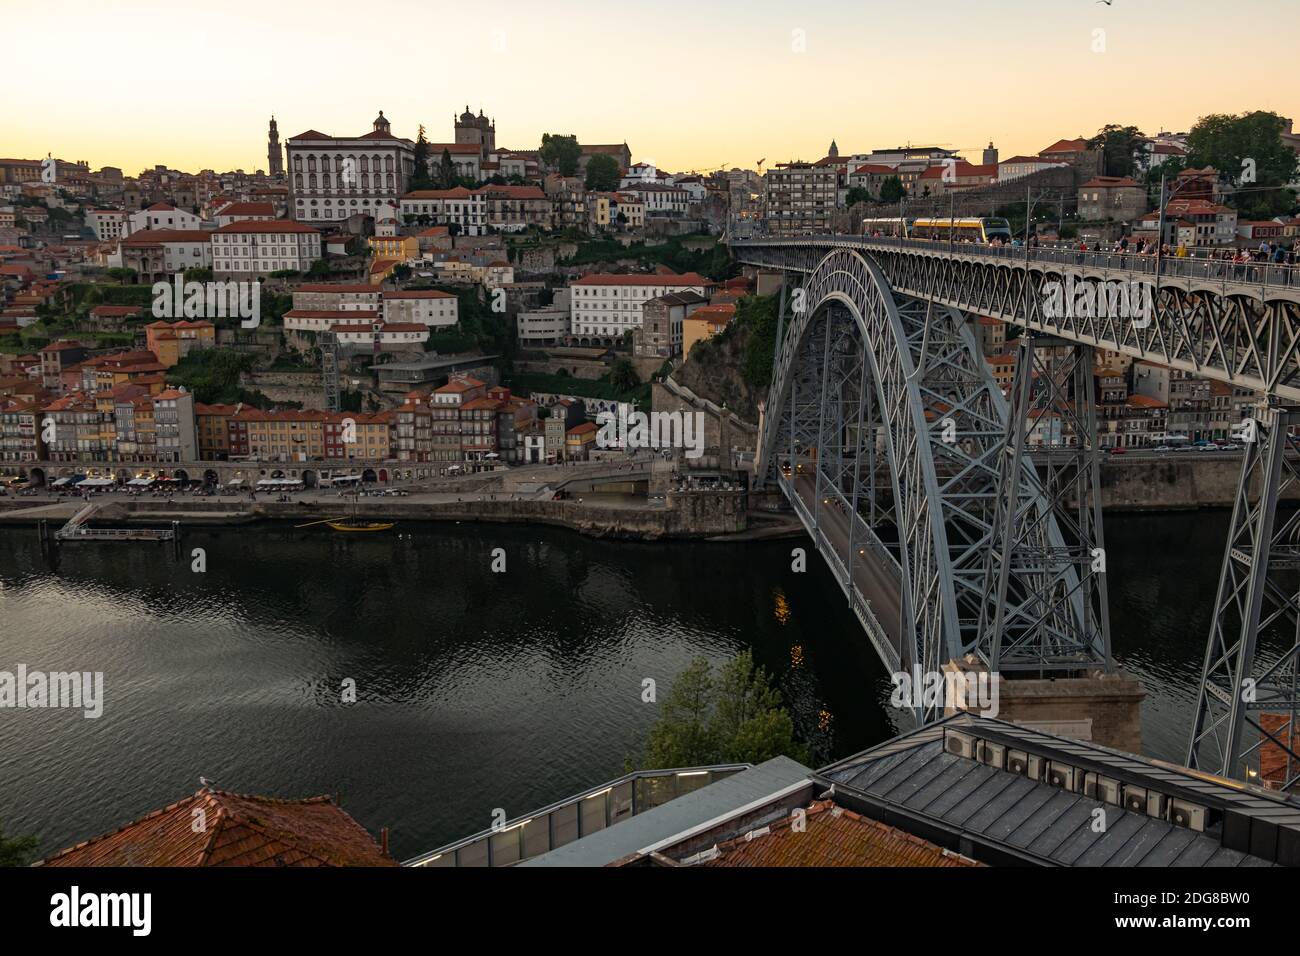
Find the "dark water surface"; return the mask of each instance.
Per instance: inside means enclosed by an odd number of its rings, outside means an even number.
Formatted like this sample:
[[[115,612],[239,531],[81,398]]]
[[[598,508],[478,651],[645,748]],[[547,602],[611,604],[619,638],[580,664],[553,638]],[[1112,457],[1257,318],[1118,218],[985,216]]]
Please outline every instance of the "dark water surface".
[[[180,561],[167,544],[86,544],[63,546],[55,569],[43,557],[32,529],[0,531],[0,669],[103,671],[106,703],[98,720],[71,711],[0,709],[0,821],[7,833],[37,833],[44,853],[111,829],[195,791],[201,774],[223,789],[288,797],[341,793],[344,807],[373,833],[388,825],[394,854],[402,859],[490,825],[493,807],[520,814],[624,772],[624,761],[637,755],[658,710],[640,699],[643,678],[655,678],[662,701],[674,675],[700,654],[720,662],[747,646],[776,677],[803,735],[826,761],[868,747],[893,733],[888,680],[827,571],[811,554],[808,574],[790,571],[792,542],[739,545],[606,543],[556,529],[406,523],[394,534],[367,536],[274,527],[189,531]],[[1182,761],[1228,518],[1227,512],[1108,516],[1106,529],[1113,629],[1118,658],[1147,684],[1143,737],[1148,754]],[[206,550],[207,573],[190,571],[192,548]],[[506,573],[490,571],[494,548],[506,549]],[[358,702],[342,703],[341,687],[354,679]]]

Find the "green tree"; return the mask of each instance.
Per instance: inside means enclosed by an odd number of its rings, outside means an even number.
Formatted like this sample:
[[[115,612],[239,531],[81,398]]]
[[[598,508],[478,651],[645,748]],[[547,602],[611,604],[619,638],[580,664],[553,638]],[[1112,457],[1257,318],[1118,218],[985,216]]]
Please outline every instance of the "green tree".
[[[809,758],[808,749],[795,740],[793,719],[782,704],[780,694],[763,668],[754,664],[752,652],[747,650],[720,666],[716,675],[706,659],[698,658],[678,676],[649,735],[644,765],[650,769],[732,762],[758,763],[782,754],[805,763]]]
[[[308,278],[315,279],[328,279],[331,275],[332,271],[327,261],[322,258],[313,261],[306,274]]]
[[[212,268],[200,267],[195,267],[184,270],[183,277],[185,281],[205,282],[212,281],[214,274]]]
[[[414,171],[408,186],[408,191],[424,190],[433,189],[435,185],[429,173],[430,159],[430,148],[423,125],[419,125],[417,139],[413,149]]]
[[[452,160],[448,149],[444,147],[443,153],[441,159],[438,180],[439,188],[446,189],[454,188],[458,179],[455,166]]]
[[[1280,140],[1285,121],[1273,112],[1255,111],[1239,115],[1215,114],[1200,119],[1188,135],[1189,163],[1195,167],[1212,166],[1224,178],[1236,183],[1240,190],[1233,200],[1241,212],[1249,218],[1267,218],[1290,210],[1295,205],[1295,195],[1284,187],[1293,179],[1297,168],[1297,155]]]
[[[773,296],[746,296],[737,301],[737,311],[734,325],[737,331],[748,330],[742,355],[741,377],[752,389],[761,390],[772,381],[774,355],[776,346],[777,314],[778,298]]]
[[[168,381],[173,384],[182,385],[194,393],[196,401],[206,404],[232,404],[245,399],[246,394],[239,384],[241,374],[253,368],[254,360],[251,355],[226,349],[207,349],[190,353],[168,371]]]
[[[585,183],[586,189],[592,191],[609,192],[617,189],[620,181],[621,170],[616,159],[606,154],[595,154],[590,159],[587,166]]]
[[[906,191],[900,177],[896,176],[890,176],[881,182],[880,197],[880,201],[886,203],[896,202],[905,197]]]
[[[28,836],[9,838],[4,835],[3,828],[0,826],[0,867],[16,867],[27,866],[34,860],[38,844],[37,838],[33,836]]]
[[[849,189],[846,198],[846,202],[849,207],[862,203],[869,203],[874,200],[870,193],[865,187],[856,186]]]
[[[136,280],[137,274],[135,270],[129,268],[117,267],[107,269],[105,274],[110,278],[122,285]]]
[[[714,691],[711,666],[706,658],[700,657],[678,675],[664,704],[659,719],[650,731],[644,763],[648,769],[696,766],[713,763],[718,749],[709,725]]]
[[[1177,156],[1169,158],[1158,164],[1150,166],[1145,173],[1144,181],[1148,188],[1148,192],[1154,205],[1158,207],[1159,187],[1163,177],[1170,186],[1176,179],[1179,173],[1188,167],[1185,157]]]
[[[1091,149],[1101,149],[1103,153],[1103,175],[1120,177],[1129,176],[1134,172],[1138,152],[1145,137],[1138,128],[1131,126],[1121,126],[1109,123],[1087,142]]]
[[[548,166],[559,171],[564,176],[572,176],[576,173],[581,155],[581,148],[575,135],[550,134],[543,134],[539,155],[541,160]]]

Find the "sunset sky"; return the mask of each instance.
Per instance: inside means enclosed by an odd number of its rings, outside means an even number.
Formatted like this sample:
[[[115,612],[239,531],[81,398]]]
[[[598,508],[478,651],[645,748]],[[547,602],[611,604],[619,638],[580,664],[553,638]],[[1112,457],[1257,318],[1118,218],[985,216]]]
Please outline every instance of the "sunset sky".
[[[1136,125],[1146,132],[1188,129],[1205,113],[1267,109],[1300,119],[1300,89],[1291,73],[1298,30],[1295,0],[1115,0],[1109,7],[1093,0],[801,0],[658,0],[652,3],[570,0],[468,4],[439,0],[199,2],[191,0],[47,0],[6,18],[9,89],[16,92],[0,128],[0,156],[20,158],[56,157],[121,167],[130,176],[156,163],[188,171],[266,168],[266,121],[275,113],[283,139],[310,128],[338,135],[360,135],[382,108],[397,134],[413,139],[421,122],[432,142],[452,140],[452,117],[467,105],[496,117],[498,146],[535,149],[543,132],[575,133],[582,143],[629,143],[634,157],[673,171],[821,158],[833,137],[844,154],[911,143],[950,145],[974,159],[991,138],[1004,156],[1036,152],[1060,138],[1092,134],[1108,122]],[[1096,30],[1104,30],[1104,52],[1093,52]]]

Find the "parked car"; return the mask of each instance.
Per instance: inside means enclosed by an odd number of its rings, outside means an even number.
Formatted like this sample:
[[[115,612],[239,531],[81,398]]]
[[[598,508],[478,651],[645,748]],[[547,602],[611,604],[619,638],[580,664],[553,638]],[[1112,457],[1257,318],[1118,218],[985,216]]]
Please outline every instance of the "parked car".
[[[1126,448],[1117,446],[1110,449],[1110,455],[1122,455],[1126,454]]]
[[[1162,444],[1153,447],[1152,452],[1163,453],[1172,451],[1172,446]]]

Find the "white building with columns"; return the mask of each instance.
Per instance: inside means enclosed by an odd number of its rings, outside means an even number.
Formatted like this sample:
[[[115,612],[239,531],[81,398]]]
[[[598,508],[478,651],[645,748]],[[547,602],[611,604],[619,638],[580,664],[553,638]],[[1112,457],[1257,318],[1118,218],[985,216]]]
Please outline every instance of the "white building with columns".
[[[399,197],[405,194],[414,171],[414,142],[392,135],[390,124],[381,111],[369,133],[355,137],[336,137],[310,129],[287,140],[287,170],[290,192],[290,214],[296,221],[312,223],[336,223],[356,214],[375,216],[382,203],[397,207]]]

